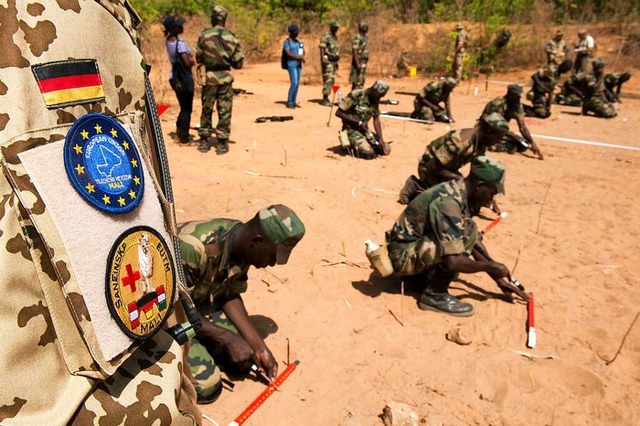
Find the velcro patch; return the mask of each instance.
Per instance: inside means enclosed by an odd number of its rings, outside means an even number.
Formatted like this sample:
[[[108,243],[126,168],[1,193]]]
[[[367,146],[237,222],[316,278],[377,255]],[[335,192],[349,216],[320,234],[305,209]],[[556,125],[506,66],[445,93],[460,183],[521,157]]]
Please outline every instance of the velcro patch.
[[[105,96],[104,89],[96,60],[91,59],[59,61],[31,66],[32,70],[46,106],[50,109],[94,102],[104,100]]]
[[[107,304],[112,316],[125,334],[134,339],[141,340],[153,336],[162,326],[171,312],[175,289],[175,272],[170,252],[166,243],[158,232],[148,226],[137,226],[125,231],[112,246],[107,263],[105,292]]]
[[[100,210],[111,213],[126,213],[132,211],[139,203],[143,195],[144,181],[140,156],[127,131],[114,119],[103,114],[91,113],[83,116],[76,121],[66,135],[64,147],[64,162],[67,175],[77,192],[88,202]]]

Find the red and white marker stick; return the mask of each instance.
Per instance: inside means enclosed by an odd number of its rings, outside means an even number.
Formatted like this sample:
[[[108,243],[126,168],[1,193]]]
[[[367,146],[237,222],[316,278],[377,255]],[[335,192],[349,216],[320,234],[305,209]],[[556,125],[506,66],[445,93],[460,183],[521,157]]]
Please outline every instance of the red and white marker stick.
[[[501,212],[499,216],[495,219],[480,233],[485,234],[488,232],[499,223],[502,219],[507,217],[507,212]]]
[[[534,297],[533,293],[529,293],[528,308],[528,330],[527,347],[531,348],[535,348],[536,344],[535,318],[534,313]]]
[[[295,369],[300,362],[297,360],[292,363],[271,383],[267,387],[238,417],[227,426],[240,426],[269,398],[278,388]]]

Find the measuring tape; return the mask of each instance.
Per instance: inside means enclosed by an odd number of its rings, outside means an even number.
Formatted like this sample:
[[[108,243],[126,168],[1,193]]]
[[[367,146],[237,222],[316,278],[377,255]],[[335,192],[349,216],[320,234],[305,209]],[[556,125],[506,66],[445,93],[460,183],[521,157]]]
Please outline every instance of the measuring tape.
[[[297,360],[292,363],[271,383],[267,387],[238,417],[227,426],[240,426],[271,396],[297,367],[300,362]]]

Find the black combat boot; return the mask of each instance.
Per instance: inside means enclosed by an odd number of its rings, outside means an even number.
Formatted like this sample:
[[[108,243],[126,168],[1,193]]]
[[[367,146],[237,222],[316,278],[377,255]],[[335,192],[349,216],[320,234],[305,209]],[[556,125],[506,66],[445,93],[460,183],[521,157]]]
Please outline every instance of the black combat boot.
[[[228,140],[224,139],[218,139],[218,144],[216,148],[216,154],[221,155],[225,154],[229,152]]]

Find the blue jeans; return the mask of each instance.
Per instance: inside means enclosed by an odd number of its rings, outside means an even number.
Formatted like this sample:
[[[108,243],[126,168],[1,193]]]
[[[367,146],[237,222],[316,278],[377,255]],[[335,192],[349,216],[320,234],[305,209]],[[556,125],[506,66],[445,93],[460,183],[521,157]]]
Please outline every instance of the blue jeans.
[[[301,73],[301,64],[297,61],[294,63],[288,63],[288,69],[291,85],[288,94],[287,102],[287,106],[294,106],[296,102],[299,85],[300,81]]]

